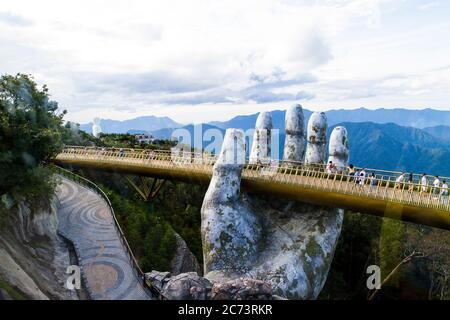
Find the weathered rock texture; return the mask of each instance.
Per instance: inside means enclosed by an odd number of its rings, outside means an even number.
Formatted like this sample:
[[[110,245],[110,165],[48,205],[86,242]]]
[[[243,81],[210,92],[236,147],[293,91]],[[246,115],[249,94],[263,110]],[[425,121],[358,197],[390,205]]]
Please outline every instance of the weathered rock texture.
[[[240,177],[242,166],[235,164],[224,164],[223,157],[233,147],[243,149],[243,133],[235,129],[229,129],[226,133],[222,151],[214,167],[213,176],[202,207],[202,237],[204,253],[204,271],[205,277],[218,284],[242,278],[250,278],[262,281],[269,286],[274,294],[282,297],[298,299],[311,299],[317,297],[325,282],[340,232],[343,218],[343,214],[340,210],[310,205],[303,203],[245,194],[240,195]],[[308,147],[305,160],[311,163],[325,163],[325,136],[327,127],[325,114],[316,112],[310,121],[308,131]],[[300,109],[293,108],[288,113],[286,123],[295,123],[290,128],[299,128]],[[298,151],[304,143],[300,135],[294,140],[290,140],[287,144],[299,143]],[[293,156],[298,157],[300,153],[294,152]],[[232,143],[236,137],[239,143]],[[285,156],[290,157],[289,151]]]
[[[46,209],[32,210],[26,205],[22,203],[11,209],[0,233],[0,290],[5,298],[18,299],[78,299],[77,294],[65,288],[66,275],[65,271],[70,262],[69,252],[65,243],[56,233],[57,226],[56,201],[53,201]]]
[[[314,112],[310,117],[308,122],[307,137],[307,145],[306,150],[305,163],[322,163],[325,161],[326,145],[326,141],[327,119],[325,113],[321,112]]]
[[[163,272],[153,271],[145,275],[147,282],[152,284],[166,299],[173,300],[241,300],[264,299],[273,299],[271,286],[266,282],[259,280],[248,278],[238,278],[233,280],[222,282],[212,282],[205,278],[198,276],[194,271],[173,276],[168,272]]]
[[[334,128],[332,132],[330,137],[329,148],[329,156],[328,161],[332,161],[338,169],[338,170],[343,168],[347,166],[349,161],[349,151],[348,134],[346,128],[341,126],[339,126]]]
[[[182,237],[177,233],[175,233],[176,243],[176,252],[174,257],[171,262],[171,272],[174,276],[182,273],[191,272],[195,272],[202,275],[202,269],[195,256],[189,249],[186,243]]]
[[[211,295],[211,299],[218,300],[247,300],[264,299],[264,300],[273,298],[272,289],[269,283],[260,280],[249,278],[239,278],[224,282],[217,282],[213,284]]]
[[[272,121],[272,117],[270,112],[263,112],[259,114],[257,119],[254,134],[252,147],[249,158],[249,162],[252,164],[261,163],[270,163],[271,147],[271,139]]]
[[[292,106],[286,111],[285,126],[286,130],[285,135],[285,141],[283,155],[283,160],[288,161],[300,162],[303,161],[304,154],[305,150],[305,137],[304,118],[303,111],[301,105],[297,104]]]
[[[213,273],[217,271],[221,280],[225,276],[235,277],[243,274],[252,268],[257,254],[257,248],[261,235],[261,227],[258,219],[239,198],[242,164],[236,159],[228,155],[233,154],[240,154],[245,152],[245,138],[243,130],[229,129],[226,132],[220,155],[214,166],[213,175],[202,206],[202,218],[201,227],[204,252],[204,272],[214,279]]]
[[[213,284],[205,278],[199,276],[194,272],[183,273],[178,275],[173,276],[168,272],[163,272],[154,271],[145,274],[145,279],[160,291],[164,298],[171,300],[205,300],[211,298],[211,291]]]

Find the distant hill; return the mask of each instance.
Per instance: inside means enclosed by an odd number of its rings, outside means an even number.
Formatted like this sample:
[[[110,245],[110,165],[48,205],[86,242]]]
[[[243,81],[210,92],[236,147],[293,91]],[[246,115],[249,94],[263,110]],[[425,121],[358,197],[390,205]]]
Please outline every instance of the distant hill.
[[[145,130],[142,130],[133,129],[129,130],[125,133],[133,135],[142,134],[149,134],[149,132]]]
[[[182,125],[167,117],[145,116],[122,121],[114,120],[102,119],[100,123],[101,128],[103,133],[126,133],[131,130],[137,131],[141,131],[152,132],[164,128],[172,128],[181,127]],[[79,127],[88,133],[92,133],[92,122],[87,124],[83,124]]]
[[[342,122],[363,122],[386,123],[394,123],[398,125],[418,128],[422,128],[450,124],[450,111],[441,111],[432,109],[414,110],[398,108],[392,109],[387,109],[381,108],[374,110],[363,108],[352,110],[331,110],[326,113],[331,125]]]
[[[443,125],[450,123],[450,111],[441,111],[430,109],[419,110],[397,109],[382,109],[371,110],[364,108],[358,108],[360,109],[348,110],[343,109],[326,111],[329,126],[344,122],[363,122],[386,123],[394,123],[403,126],[419,128],[431,127]],[[218,121],[210,122],[210,124],[221,128],[241,128],[245,130],[254,127],[258,113],[250,115],[237,116],[227,121]],[[284,130],[285,110],[276,110],[272,112],[274,127]],[[304,109],[305,122],[307,122],[312,112],[310,110]]]
[[[362,108],[354,110],[332,110],[327,112],[329,128],[328,136],[335,125],[344,125],[349,133],[351,157],[351,162],[358,166],[390,170],[422,172],[450,176],[450,126],[444,124],[450,122],[450,111],[391,109],[368,110]],[[258,114],[239,116],[223,122],[211,122],[207,124],[183,126],[167,117],[158,117],[148,116],[124,121],[102,120],[101,125],[104,132],[115,132],[119,133],[145,131],[149,132],[157,138],[164,139],[169,139],[176,128],[185,127],[193,138],[194,132],[202,128],[202,136],[207,129],[216,129],[223,133],[228,128],[240,128],[244,130],[253,129]],[[274,128],[280,129],[279,139],[280,143],[279,158],[282,154],[284,141],[284,125],[285,111],[277,110],[272,112]],[[306,124],[312,112],[304,109],[305,122]],[[201,141],[203,149],[209,145],[211,141]],[[84,125],[86,129],[91,129],[91,125]]]
[[[210,122],[209,124],[225,129],[230,128],[239,128],[244,130],[253,129],[255,126],[256,120],[259,113],[254,114],[250,115],[237,116],[227,121],[222,122],[218,121]],[[272,111],[271,110],[273,125],[274,128],[277,128],[284,132],[285,124],[285,110],[276,110]],[[312,113],[311,111],[304,109],[305,123]]]
[[[397,109],[381,109],[371,110],[363,108],[351,110],[338,109],[340,110],[331,110],[326,112],[329,126],[344,122],[363,122],[386,123],[394,123],[403,126],[432,129],[428,127],[446,127],[450,122],[450,111],[441,111],[430,109],[419,110]],[[125,133],[131,130],[138,131],[144,130],[153,134],[156,131],[163,129],[172,129],[184,126],[168,117],[144,116],[122,121],[101,119],[101,123],[102,131],[106,133]],[[245,130],[254,128],[258,113],[238,116],[226,121],[212,121],[207,124],[223,129],[232,128],[240,128]],[[285,110],[273,110],[272,114],[274,126],[284,132]],[[80,126],[82,130],[92,133],[92,123],[87,123]],[[305,122],[307,123],[312,111],[304,109]],[[449,129],[444,128],[441,135],[447,135],[444,131]]]
[[[393,123],[383,124],[368,122],[355,123],[349,122],[344,122],[329,127],[328,132],[328,139],[334,127],[338,125],[345,126],[348,130],[350,146],[350,162],[357,166],[370,168],[401,171],[426,172],[430,174],[434,174],[450,176],[450,143],[444,140],[435,137],[424,130],[411,127],[400,126]],[[155,136],[161,138],[170,138],[173,129],[162,129],[153,133]],[[279,159],[282,155],[285,137],[284,130],[281,129],[279,139]],[[193,138],[195,128],[199,131],[200,125],[190,125],[185,127]],[[218,129],[223,133],[224,129],[209,125],[202,125],[203,133],[208,129]],[[202,141],[203,148],[210,144],[210,141]],[[247,148],[247,156],[251,141],[249,140]]]
[[[443,141],[450,143],[450,126],[446,126],[442,125],[441,126],[429,127],[422,129],[426,132],[442,140]]]
[[[450,144],[442,140],[437,140],[435,137],[423,130],[409,127],[398,126],[392,123],[388,124],[362,123],[351,123],[348,122],[339,124],[344,126],[348,129],[350,148],[350,162],[358,166],[372,168],[401,171],[426,172],[430,174],[434,174],[450,176],[450,166],[448,166],[450,159]],[[332,126],[328,131],[329,135],[333,128]]]

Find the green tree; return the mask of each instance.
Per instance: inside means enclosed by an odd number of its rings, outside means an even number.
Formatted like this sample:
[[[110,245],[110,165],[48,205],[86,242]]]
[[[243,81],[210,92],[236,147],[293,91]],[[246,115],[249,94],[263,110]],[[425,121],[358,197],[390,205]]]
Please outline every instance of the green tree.
[[[62,146],[61,135],[62,119],[66,111],[57,114],[58,104],[50,99],[47,86],[39,88],[31,76],[23,74],[14,75],[3,75],[0,79],[0,196],[8,194],[14,197],[18,196],[24,196],[26,200],[35,203],[47,198],[53,192],[55,184],[48,169],[43,167],[43,163],[51,159],[60,151]]]
[[[62,140],[64,145],[77,146],[105,146],[105,144],[99,139],[91,135],[80,129],[80,125],[69,121],[61,128],[62,132]]]

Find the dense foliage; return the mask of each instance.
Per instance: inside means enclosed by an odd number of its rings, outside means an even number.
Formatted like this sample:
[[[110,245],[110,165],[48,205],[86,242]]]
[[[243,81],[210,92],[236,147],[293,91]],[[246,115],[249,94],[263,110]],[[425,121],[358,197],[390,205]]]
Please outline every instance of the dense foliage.
[[[81,130],[79,124],[68,121],[61,129],[62,133],[62,140],[64,145],[83,146],[104,146],[105,144],[99,139]]]
[[[51,159],[60,151],[62,146],[61,133],[62,119],[65,112],[57,114],[57,103],[49,99],[48,89],[45,85],[40,89],[30,75],[18,74],[16,76],[4,75],[0,79],[0,196],[22,197],[36,205],[42,204],[42,199],[48,199],[53,192],[56,183],[51,177],[51,173],[47,168],[43,167],[43,163]]]
[[[174,255],[176,244],[174,233],[172,227],[159,215],[154,212],[150,212],[143,203],[132,201],[124,197],[104,186],[101,187],[107,194],[112,203],[117,218],[135,255],[138,259],[142,269],[147,271],[154,270],[169,270],[171,261]]]
[[[145,271],[156,270],[170,270],[170,260],[174,257],[175,249],[173,245],[174,233],[177,232],[186,242],[198,261],[202,264],[202,250],[200,228],[200,209],[204,194],[206,190],[204,186],[189,185],[179,182],[167,181],[161,189],[156,197],[147,203],[137,193],[122,174],[108,173],[84,169],[77,172],[102,186],[102,189],[106,190],[115,210],[122,228],[141,266]],[[127,177],[133,179],[138,177],[129,176]]]
[[[366,282],[369,275],[365,272],[370,264],[380,266],[382,282],[389,276],[389,280],[382,284],[382,288],[374,297],[374,299],[450,299],[450,233],[446,231],[385,218],[374,217],[346,211],[341,235],[339,239],[334,258],[326,284],[320,295],[320,299],[368,299],[374,292],[367,289]],[[412,259],[404,262],[405,257],[412,255]]]
[[[101,142],[97,145],[99,146],[104,145],[112,147],[123,148],[148,149],[162,149],[166,150],[175,145],[175,142],[169,140],[159,139],[154,140],[152,143],[140,142],[136,139],[135,135],[131,134],[120,134],[110,133],[112,134],[101,133],[98,140]]]

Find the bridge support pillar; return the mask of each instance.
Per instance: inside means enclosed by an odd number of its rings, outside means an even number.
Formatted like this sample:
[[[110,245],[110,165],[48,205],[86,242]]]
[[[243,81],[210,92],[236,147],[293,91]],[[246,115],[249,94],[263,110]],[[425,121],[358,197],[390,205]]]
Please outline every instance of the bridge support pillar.
[[[126,175],[125,177],[128,182],[143,199],[143,200],[147,202],[152,200],[156,197],[163,186],[165,184],[166,180],[159,179],[146,177],[138,177],[138,179],[135,179],[134,176]]]

